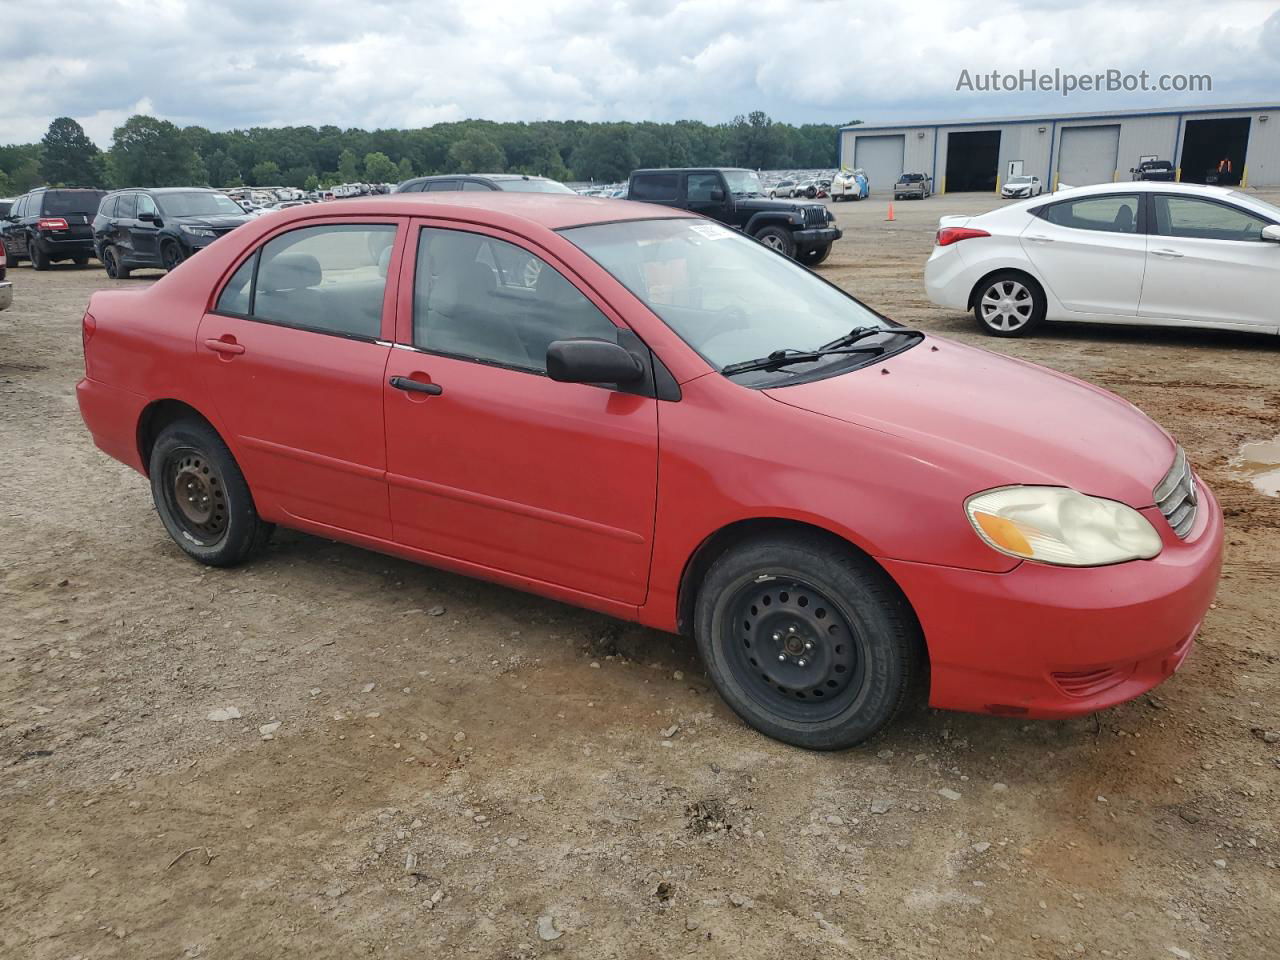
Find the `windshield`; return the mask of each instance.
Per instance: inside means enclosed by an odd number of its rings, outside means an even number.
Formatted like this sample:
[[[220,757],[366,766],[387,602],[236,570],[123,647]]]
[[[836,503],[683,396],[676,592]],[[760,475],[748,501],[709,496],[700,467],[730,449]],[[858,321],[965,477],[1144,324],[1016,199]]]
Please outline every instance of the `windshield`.
[[[860,303],[801,266],[737,232],[700,219],[669,219],[615,222],[567,229],[560,232],[610,272],[716,369],[762,357],[779,350],[815,350],[859,327],[896,329]],[[754,382],[783,380],[813,373],[813,363],[753,375]],[[850,355],[824,357],[816,363],[846,370]]]
[[[95,214],[102,198],[105,194],[105,191],[78,190],[50,190],[45,192],[41,210],[41,215],[54,216],[78,213]]]
[[[574,191],[557,181],[546,179],[514,179],[508,180],[496,181],[504,191],[568,194],[576,195]]]
[[[162,194],[154,196],[164,217],[178,218],[197,216],[243,216],[244,210],[234,201],[225,195],[213,192],[194,191],[188,192]]]
[[[740,196],[763,195],[762,183],[759,177],[754,171],[740,170],[724,170],[723,174],[732,195]]]
[[[1010,185],[1019,185],[1030,184],[1033,179],[1029,176],[1019,176],[1010,178],[1007,182]]]
[[[1280,222],[1280,207],[1258,197],[1258,196],[1240,191],[1231,191],[1232,196],[1250,202],[1254,205],[1263,208],[1267,215],[1273,218],[1276,222]]]

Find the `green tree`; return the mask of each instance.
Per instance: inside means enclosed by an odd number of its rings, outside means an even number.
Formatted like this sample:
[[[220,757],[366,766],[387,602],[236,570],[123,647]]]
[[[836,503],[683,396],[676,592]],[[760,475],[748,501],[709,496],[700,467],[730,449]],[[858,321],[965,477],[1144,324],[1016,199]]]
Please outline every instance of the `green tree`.
[[[302,186],[303,189],[309,192],[313,192],[320,189],[320,180],[318,176],[314,174],[307,176]]]
[[[579,178],[607,182],[619,182],[627,178],[632,170],[637,167],[637,159],[631,140],[629,125],[618,124],[614,125],[594,125],[573,152],[572,163],[574,172]]]
[[[274,186],[281,185],[281,171],[279,165],[273,161],[268,160],[257,163],[252,168],[250,176],[251,183],[256,186]]]
[[[414,177],[414,168],[410,158],[408,155],[402,157],[398,165],[397,172],[398,179],[402,181]]]
[[[216,149],[204,157],[210,183],[215,186],[228,186],[240,178],[240,172],[234,160],[222,149]]]
[[[338,175],[343,182],[355,182],[359,180],[360,176],[357,157],[353,150],[348,148],[342,150],[338,159]]]
[[[315,176],[315,169],[309,165],[300,165],[286,168],[281,175],[281,181],[283,185],[302,189],[307,180]]]
[[[103,182],[103,168],[101,151],[88,137],[79,123],[70,117],[58,117],[52,121],[41,142],[40,173],[47,183],[81,187],[98,186]]]
[[[382,183],[396,181],[399,172],[398,168],[384,152],[371,152],[365,155],[363,164],[365,179],[371,183]]]
[[[455,173],[475,173],[479,172],[496,173],[504,171],[506,162],[504,152],[493,140],[481,133],[469,133],[449,147],[448,160]]]
[[[198,158],[194,150],[178,128],[171,122],[144,115],[135,115],[114,130],[113,143],[107,158],[110,179],[115,186],[178,186],[192,184],[197,172]]]

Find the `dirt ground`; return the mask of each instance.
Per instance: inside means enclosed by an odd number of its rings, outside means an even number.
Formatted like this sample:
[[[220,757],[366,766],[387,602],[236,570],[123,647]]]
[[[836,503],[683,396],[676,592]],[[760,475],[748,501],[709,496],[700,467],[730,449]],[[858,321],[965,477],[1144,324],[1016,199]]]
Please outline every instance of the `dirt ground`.
[[[1241,443],[1280,435],[1280,339],[1186,331],[1055,327],[1029,340],[999,341],[981,336],[971,319],[930,306],[921,273],[939,214],[989,209],[991,197],[967,195],[898,204],[891,224],[883,200],[835,206],[847,236],[821,271],[884,312],[927,330],[1066,370],[1127,397],[1179,437],[1223,503],[1229,532],[1221,594],[1184,669],[1152,695],[1100,715],[1068,722],[1027,722],[918,710],[864,748],[827,756],[789,748],[752,733],[712,692],[689,642],[533,597],[295,533],[279,533],[267,555],[234,572],[198,568],[169,541],[152,510],[147,482],[94,449],[78,417],[72,388],[81,371],[80,318],[90,292],[109,284],[99,266],[10,270],[16,303],[0,316],[0,956],[6,958],[563,957],[862,958],[1275,958],[1280,937],[1280,747],[1262,734],[1280,730],[1280,503],[1233,478],[1229,462]]]

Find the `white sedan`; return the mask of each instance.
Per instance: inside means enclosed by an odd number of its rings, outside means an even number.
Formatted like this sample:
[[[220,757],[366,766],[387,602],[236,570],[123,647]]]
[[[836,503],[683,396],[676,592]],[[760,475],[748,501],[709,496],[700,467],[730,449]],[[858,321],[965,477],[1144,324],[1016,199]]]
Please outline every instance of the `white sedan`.
[[[1043,184],[1038,176],[1017,176],[1009,179],[1001,188],[1001,197],[1006,199],[1015,198],[1027,198],[1037,196],[1043,193]]]
[[[1247,194],[1225,188],[1154,182],[1129,182],[1083,187],[1019,202],[976,217],[943,216],[924,276],[929,300],[941,306],[973,312],[980,325],[991,335],[1006,337],[1025,335],[1046,321],[1190,326],[1280,334],[1280,208]]]

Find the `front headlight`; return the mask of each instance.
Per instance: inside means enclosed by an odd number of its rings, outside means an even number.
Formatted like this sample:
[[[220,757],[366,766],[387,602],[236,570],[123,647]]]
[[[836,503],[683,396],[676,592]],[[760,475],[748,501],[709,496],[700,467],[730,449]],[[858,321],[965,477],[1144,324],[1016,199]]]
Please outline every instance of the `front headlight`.
[[[211,238],[215,236],[214,230],[208,228],[195,226],[181,225],[180,229],[185,233],[192,236]]]
[[[1080,567],[1097,566],[1155,557],[1161,550],[1160,536],[1143,515],[1123,503],[1086,495],[1064,487],[1012,486],[990,490],[970,497],[965,504],[966,513],[976,533],[992,548],[1007,555],[1049,564]]]

